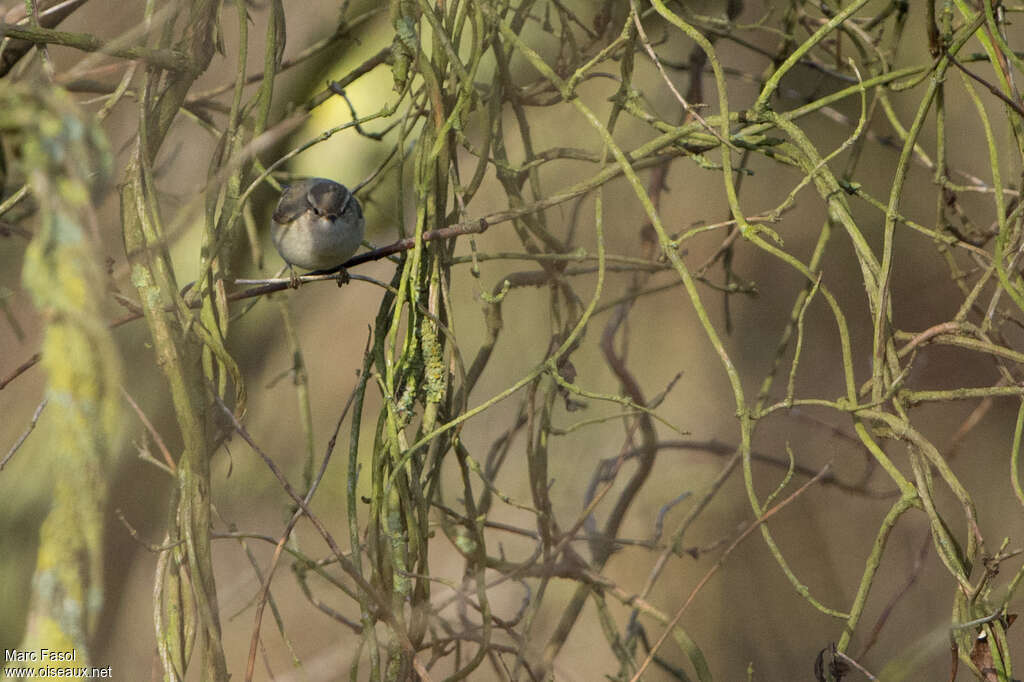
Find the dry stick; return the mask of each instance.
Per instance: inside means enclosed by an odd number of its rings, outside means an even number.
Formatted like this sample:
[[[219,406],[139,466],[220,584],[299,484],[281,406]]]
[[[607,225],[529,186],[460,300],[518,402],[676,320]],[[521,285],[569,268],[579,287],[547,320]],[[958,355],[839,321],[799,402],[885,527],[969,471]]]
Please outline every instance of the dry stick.
[[[855,660],[847,655],[837,650],[834,655],[854,667],[863,674],[870,680],[877,680],[878,678],[872,674]]]
[[[672,440],[659,440],[656,447],[660,450],[682,450],[708,454],[718,457],[731,456],[738,450],[738,445],[732,444],[712,438],[713,439],[695,440],[676,439]],[[898,489],[886,490],[874,490],[867,487],[863,482],[849,483],[839,478],[834,474],[830,473],[820,479],[822,484],[835,487],[842,492],[874,499],[893,499],[899,494]],[[795,475],[808,478],[818,475],[818,470],[761,452],[751,451],[752,461],[783,470],[791,469]],[[625,452],[624,456],[627,460],[637,456],[641,448],[637,447]]]
[[[918,346],[927,342],[931,339],[942,334],[955,334],[960,331],[962,325],[957,322],[944,322],[933,326],[923,331],[915,336],[902,348],[898,350],[898,355],[902,357]]]
[[[947,51],[946,56],[951,62],[955,66],[969,77],[982,85],[1020,116],[1024,118],[1024,107],[1004,94],[1001,90],[964,67],[951,53]]]
[[[12,381],[16,378],[39,362],[41,358],[41,353],[36,353],[7,376],[0,380],[0,391],[4,388]]]
[[[48,399],[43,399],[36,408],[29,424],[23,433],[0,462],[0,472],[5,466],[25,441],[34,429],[41,414],[47,403]]]
[[[638,682],[643,673],[652,661],[656,653],[664,643],[686,610],[698,593],[716,572],[723,566],[726,559],[731,553],[749,534],[798,497],[827,473],[832,466],[827,463],[816,476],[808,481],[793,493],[765,512],[746,528],[729,546],[715,564],[701,579],[691,592],[687,599],[667,625],[663,633],[651,649],[636,673],[629,682]]]
[[[167,465],[168,469],[172,473],[176,471],[176,463],[171,454],[168,447],[162,437],[146,414],[128,392],[122,384],[121,389],[123,396],[136,413],[145,428],[150,434],[164,458]]]

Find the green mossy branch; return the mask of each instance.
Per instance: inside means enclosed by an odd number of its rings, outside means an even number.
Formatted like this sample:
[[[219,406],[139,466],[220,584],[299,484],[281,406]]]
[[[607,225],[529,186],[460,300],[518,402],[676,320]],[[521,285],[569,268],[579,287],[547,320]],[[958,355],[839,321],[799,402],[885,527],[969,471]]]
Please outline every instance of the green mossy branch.
[[[16,142],[22,167],[40,207],[38,228],[26,250],[22,278],[46,324],[41,351],[49,407],[41,460],[54,480],[52,506],[42,526],[32,590],[28,624],[20,649],[75,650],[87,665],[103,602],[104,525],[108,483],[121,432],[120,385],[121,361],[99,303],[105,284],[94,237],[95,221],[91,203],[110,187],[111,157],[105,135],[60,88],[17,85],[0,90],[0,130]]]

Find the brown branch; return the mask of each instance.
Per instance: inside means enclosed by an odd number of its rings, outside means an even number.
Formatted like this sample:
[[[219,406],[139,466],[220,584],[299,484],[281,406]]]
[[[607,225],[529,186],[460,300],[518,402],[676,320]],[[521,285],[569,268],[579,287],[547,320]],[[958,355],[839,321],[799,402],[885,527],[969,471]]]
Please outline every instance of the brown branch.
[[[2,471],[9,461],[25,441],[34,429],[43,410],[47,404],[47,399],[43,399],[39,404],[34,412],[29,424],[21,435],[0,462],[0,471]]]
[[[954,65],[970,78],[982,85],[1024,119],[1024,107],[1007,96],[994,85],[988,82],[970,71],[961,64],[951,53],[947,52],[946,56],[950,61]]]
[[[339,281],[345,276],[340,273],[348,269],[367,262],[383,259],[395,254],[412,249],[416,243],[416,238],[405,238],[388,245],[358,254],[341,265],[331,268],[312,272],[295,278],[299,284],[317,281]],[[449,239],[463,235],[483,233],[491,225],[486,219],[482,218],[476,221],[424,233],[421,239],[425,242]],[[267,280],[261,285],[229,294],[227,300],[231,302],[265,295],[291,288],[291,279]],[[199,307],[199,302],[193,302],[189,307]]]
[[[42,357],[41,353],[37,352],[31,357],[8,375],[2,379],[0,379],[0,391],[11,382],[23,373],[38,363]]]

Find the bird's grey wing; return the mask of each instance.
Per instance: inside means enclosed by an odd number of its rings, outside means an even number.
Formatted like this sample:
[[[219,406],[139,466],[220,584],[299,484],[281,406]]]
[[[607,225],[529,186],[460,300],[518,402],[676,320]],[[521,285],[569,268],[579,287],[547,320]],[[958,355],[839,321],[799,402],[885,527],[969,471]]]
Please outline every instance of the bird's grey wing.
[[[291,222],[296,219],[309,208],[309,205],[305,188],[293,185],[286,187],[282,193],[281,197],[272,217],[275,222],[282,224],[286,224]]]

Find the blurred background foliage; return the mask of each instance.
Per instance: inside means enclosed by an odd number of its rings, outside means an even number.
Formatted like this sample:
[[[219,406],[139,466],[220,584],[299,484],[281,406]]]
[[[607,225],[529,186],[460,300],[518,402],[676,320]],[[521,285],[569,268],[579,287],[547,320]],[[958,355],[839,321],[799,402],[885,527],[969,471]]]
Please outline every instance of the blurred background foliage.
[[[1023,500],[1018,469],[1024,375],[1021,173],[1024,158],[1020,6],[983,0],[879,1],[444,0],[124,3],[34,1],[3,6],[0,52],[3,197],[0,206],[0,572],[0,647],[71,646],[119,679],[621,679],[1012,679],[1022,639],[1017,613]],[[370,255],[351,266],[346,286],[321,281],[288,290],[266,229],[280,186],[299,176],[327,176],[356,189],[367,215]]]

